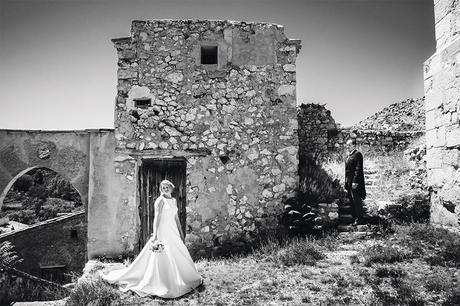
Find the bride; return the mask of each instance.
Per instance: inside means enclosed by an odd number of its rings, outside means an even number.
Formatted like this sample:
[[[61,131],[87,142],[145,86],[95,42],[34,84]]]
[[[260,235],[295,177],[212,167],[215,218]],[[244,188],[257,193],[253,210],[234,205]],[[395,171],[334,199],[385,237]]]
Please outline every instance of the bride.
[[[131,290],[142,297],[150,295],[158,296],[164,298],[175,298],[184,295],[200,285],[202,283],[202,279],[183,241],[184,237],[177,212],[178,211],[176,199],[171,196],[174,186],[169,180],[163,180],[160,184],[160,191],[161,195],[157,198],[154,205],[155,213],[153,228],[153,234],[131,265],[123,269],[113,271],[106,275],[102,275],[102,278],[111,283],[118,283],[120,290],[124,291]]]

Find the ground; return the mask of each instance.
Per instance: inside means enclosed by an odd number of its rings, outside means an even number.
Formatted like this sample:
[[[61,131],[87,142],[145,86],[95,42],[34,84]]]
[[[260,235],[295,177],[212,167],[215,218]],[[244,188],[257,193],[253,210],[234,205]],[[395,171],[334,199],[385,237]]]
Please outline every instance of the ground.
[[[460,303],[460,235],[443,229],[424,224],[411,224],[373,232],[367,231],[347,233],[334,233],[319,239],[288,239],[280,244],[272,239],[259,248],[248,254],[225,259],[201,259],[196,262],[198,269],[204,278],[204,285],[186,296],[173,300],[165,300],[157,298],[140,298],[131,293],[121,293],[114,287],[103,282],[97,275],[99,270],[110,270],[122,267],[123,263],[106,263],[92,260],[86,267],[86,273],[67,300],[67,305],[82,305],[90,302],[94,305],[317,305],[338,305],[342,304],[365,305],[453,305]]]

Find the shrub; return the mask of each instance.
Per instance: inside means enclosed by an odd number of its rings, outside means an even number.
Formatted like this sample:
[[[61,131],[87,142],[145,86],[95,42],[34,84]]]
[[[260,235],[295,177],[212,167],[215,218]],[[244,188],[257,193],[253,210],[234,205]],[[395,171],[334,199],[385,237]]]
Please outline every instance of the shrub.
[[[446,291],[451,288],[452,284],[452,280],[450,275],[448,273],[441,271],[437,271],[426,277],[425,282],[425,286],[427,290],[439,293],[443,291]]]
[[[407,234],[410,238],[404,242],[410,247],[415,255],[422,255],[426,253],[426,248],[435,253],[425,257],[425,260],[432,265],[443,265],[449,263],[455,266],[460,266],[460,237],[458,234],[451,232],[446,229],[434,227],[433,225],[425,224],[418,224],[414,223],[407,230]]]
[[[23,259],[19,257],[19,255],[14,251],[14,247],[12,243],[8,241],[3,241],[5,242],[0,243],[0,266],[14,267],[17,264],[23,261]]]
[[[460,286],[457,285],[457,286],[452,289],[451,290],[447,296],[446,300],[444,301],[443,306],[460,305]]]
[[[406,273],[399,268],[398,268],[385,265],[383,266],[377,267],[375,273],[377,277],[386,278],[390,277],[391,278],[400,278],[406,275]]]
[[[386,245],[377,244],[368,248],[364,251],[363,255],[365,259],[365,265],[369,265],[373,263],[389,263],[400,262],[404,260],[407,256],[407,254],[399,249],[391,245]]]
[[[390,218],[397,223],[406,223],[413,222],[428,223],[430,216],[430,197],[428,193],[419,191],[403,194],[402,194],[397,198],[396,202],[397,206],[393,207],[388,213]]]
[[[340,183],[339,179],[334,179],[319,165],[317,165],[315,159],[308,157],[299,158],[299,175],[300,179],[299,186],[300,191],[303,201],[312,205],[321,202],[326,202],[330,203],[336,199],[341,199],[345,195]]]
[[[36,219],[35,211],[33,210],[27,209],[25,210],[17,211],[13,212],[8,215],[9,219],[15,221],[29,225],[35,223]]]
[[[107,283],[99,277],[96,279],[90,279],[81,281],[74,287],[69,296],[66,302],[65,306],[75,306],[86,305],[90,304],[96,306],[101,306],[110,305],[114,300],[120,299],[121,295],[120,291],[113,286]]]
[[[31,175],[25,174],[24,174],[16,180],[17,181],[13,184],[12,189],[23,192],[27,192],[33,184],[33,178]]]
[[[280,249],[274,254],[273,259],[276,263],[283,264],[287,266],[291,266],[299,264],[306,265],[313,265],[319,260],[325,258],[325,254],[322,252],[321,247],[311,240],[305,239],[293,238],[290,242]]]
[[[81,204],[81,200],[80,196],[78,192],[68,180],[63,177],[59,175],[56,175],[51,178],[46,187],[50,195],[50,197],[59,198],[69,201],[73,201]]]
[[[46,199],[48,195],[48,193],[46,189],[43,185],[34,185],[29,189],[28,194],[28,196],[33,198]]]

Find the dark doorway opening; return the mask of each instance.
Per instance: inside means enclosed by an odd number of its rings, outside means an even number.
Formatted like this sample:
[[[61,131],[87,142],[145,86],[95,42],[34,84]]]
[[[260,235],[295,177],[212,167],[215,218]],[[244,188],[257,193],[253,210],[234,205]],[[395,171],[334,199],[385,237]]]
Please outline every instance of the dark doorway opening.
[[[182,229],[185,235],[186,221],[186,160],[183,158],[176,158],[172,159],[144,159],[139,169],[138,181],[140,201],[139,210],[141,225],[139,245],[139,251],[145,245],[153,231],[154,209],[154,204],[155,200],[160,194],[159,189],[159,185],[162,180],[167,179],[171,181],[175,186],[172,196],[177,200],[179,218],[181,223]]]

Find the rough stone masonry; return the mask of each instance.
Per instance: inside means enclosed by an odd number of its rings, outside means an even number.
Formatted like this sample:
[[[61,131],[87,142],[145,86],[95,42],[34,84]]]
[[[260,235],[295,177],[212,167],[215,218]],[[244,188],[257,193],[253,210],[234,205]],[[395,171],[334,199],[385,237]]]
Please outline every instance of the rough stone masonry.
[[[459,226],[460,222],[460,2],[455,0],[434,1],[435,21],[435,29],[437,44],[435,53],[425,63],[426,126],[426,131],[428,183],[432,190],[431,222]]]
[[[106,222],[117,234],[104,237],[114,239],[114,247],[106,248],[106,252],[128,251],[134,247],[137,237],[132,228],[139,227],[136,208],[137,168],[143,159],[173,156],[186,158],[187,242],[192,251],[210,249],[233,237],[244,235],[250,237],[263,230],[277,226],[277,216],[283,209],[281,198],[291,193],[298,185],[298,148],[296,102],[296,58],[301,46],[299,40],[291,40],[285,36],[283,27],[276,24],[223,21],[170,20],[133,21],[131,37],[112,40],[118,52],[118,82],[115,113],[116,154],[114,162],[116,175],[128,185],[115,203],[103,206],[118,213],[107,213],[102,209],[91,210],[89,219],[112,218],[112,222]],[[103,236],[93,231],[89,234],[93,241],[103,240]]]

